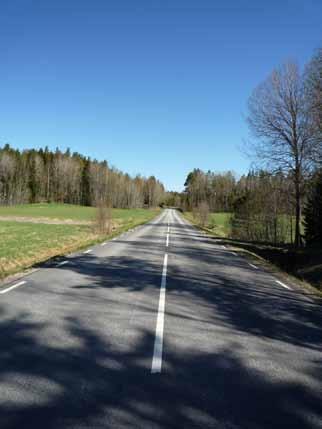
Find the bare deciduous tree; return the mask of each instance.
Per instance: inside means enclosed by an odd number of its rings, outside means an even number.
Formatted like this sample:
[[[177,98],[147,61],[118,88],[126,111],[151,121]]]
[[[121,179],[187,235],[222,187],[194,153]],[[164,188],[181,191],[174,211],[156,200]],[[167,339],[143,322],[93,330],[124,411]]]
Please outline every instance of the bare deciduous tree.
[[[109,204],[105,204],[103,200],[100,200],[98,204],[97,203],[96,216],[94,222],[94,229],[100,234],[110,234],[112,231],[112,212],[111,207]]]
[[[317,137],[320,142],[321,150],[322,152],[322,46],[316,52],[312,59],[308,64],[305,71],[305,92],[307,104],[310,112],[312,116],[312,120],[316,122],[316,124],[319,129],[319,133]],[[321,160],[322,162],[322,155]]]
[[[251,131],[258,140],[248,143],[247,150],[256,160],[258,164],[272,171],[280,170],[291,173],[294,189],[295,213],[295,244],[297,247],[300,243],[301,201],[303,193],[303,184],[306,176],[312,169],[313,164],[319,150],[319,145],[316,138],[317,132],[317,127],[308,111],[305,96],[303,80],[295,63],[287,63],[278,69],[274,70],[268,78],[255,89],[249,100],[247,120]]]

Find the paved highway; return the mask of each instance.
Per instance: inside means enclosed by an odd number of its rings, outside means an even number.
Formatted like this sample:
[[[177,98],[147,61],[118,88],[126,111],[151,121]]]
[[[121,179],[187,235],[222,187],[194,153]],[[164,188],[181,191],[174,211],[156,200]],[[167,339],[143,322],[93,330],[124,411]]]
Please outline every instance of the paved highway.
[[[277,282],[272,275],[263,271],[196,230],[172,210],[166,210],[155,220],[113,240],[57,261],[50,261],[32,274],[0,289],[0,316],[1,338],[0,361],[0,428],[47,428],[225,428],[229,429],[322,428],[322,319],[321,304],[308,298],[293,285]]]

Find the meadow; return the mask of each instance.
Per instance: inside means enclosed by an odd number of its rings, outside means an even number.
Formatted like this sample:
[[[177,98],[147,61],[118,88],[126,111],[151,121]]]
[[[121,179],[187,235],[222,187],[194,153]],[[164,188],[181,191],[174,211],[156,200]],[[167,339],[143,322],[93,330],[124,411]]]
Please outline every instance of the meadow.
[[[230,224],[231,213],[225,212],[220,212],[216,213],[210,213],[209,215],[208,222],[205,228],[207,231],[216,236],[222,237],[226,237],[230,236],[231,229]],[[199,223],[194,217],[192,212],[185,212],[184,215],[189,221],[195,224]]]
[[[48,259],[52,257],[69,253],[103,240],[111,238],[120,233],[150,220],[158,214],[160,210],[144,209],[112,209],[113,232],[109,235],[99,234],[95,229],[93,223],[96,213],[95,208],[62,204],[30,204],[26,205],[4,207],[0,207],[0,278],[23,270],[37,263]]]

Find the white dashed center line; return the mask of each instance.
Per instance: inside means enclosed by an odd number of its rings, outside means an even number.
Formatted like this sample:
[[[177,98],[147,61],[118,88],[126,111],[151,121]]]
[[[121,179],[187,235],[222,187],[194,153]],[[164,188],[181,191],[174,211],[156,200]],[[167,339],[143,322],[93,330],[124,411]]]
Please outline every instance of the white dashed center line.
[[[255,269],[258,270],[258,267],[252,264],[253,263],[248,263],[249,265],[250,266]]]
[[[162,275],[160,292],[158,312],[156,330],[154,348],[153,357],[152,362],[151,373],[161,373],[162,363],[163,338],[164,324],[165,299],[166,291],[167,264],[168,256],[166,252],[164,259]]]
[[[20,286],[21,286],[26,283],[26,281],[22,281],[20,282],[19,282],[6,289],[0,291],[0,294],[3,294],[8,292]]]
[[[283,287],[289,290],[293,290],[291,288],[282,282],[278,280],[276,280],[274,281]]]

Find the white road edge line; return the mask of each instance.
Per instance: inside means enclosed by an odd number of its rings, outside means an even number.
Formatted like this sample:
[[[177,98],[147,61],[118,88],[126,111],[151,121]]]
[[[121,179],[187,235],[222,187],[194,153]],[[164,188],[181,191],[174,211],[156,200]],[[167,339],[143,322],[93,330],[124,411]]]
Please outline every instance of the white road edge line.
[[[252,264],[253,263],[248,263],[251,267],[257,270],[258,270],[258,267]]]
[[[67,261],[63,261],[57,264],[57,267],[64,266],[62,265],[68,264],[69,261],[65,260]]]
[[[276,280],[274,281],[283,287],[289,290],[292,290],[290,287],[278,280]]]
[[[168,254],[166,253],[164,257],[162,276],[161,283],[158,311],[156,329],[154,348],[153,357],[152,362],[151,373],[161,373],[162,361],[163,340],[164,322],[165,299],[166,291],[166,284],[167,268]]]
[[[0,290],[0,294],[3,294],[8,292],[20,286],[21,286],[26,283],[26,281],[22,281],[8,288],[1,291]]]
[[[92,250],[92,249],[88,249],[90,250],[87,250],[82,253],[87,254],[93,251]]]
[[[230,251],[229,253],[235,256],[236,256],[238,255],[234,252]]]
[[[102,245],[100,246],[104,246],[108,243],[104,242],[100,244]]]

